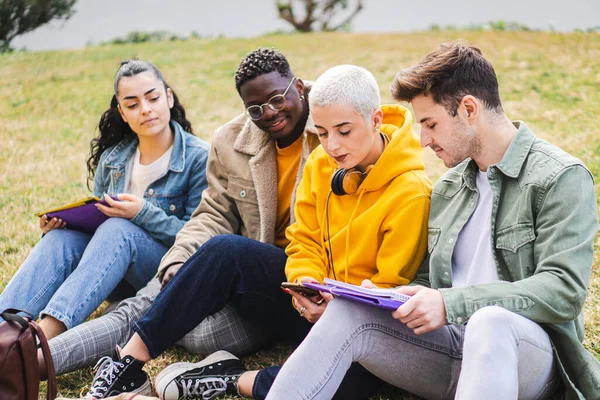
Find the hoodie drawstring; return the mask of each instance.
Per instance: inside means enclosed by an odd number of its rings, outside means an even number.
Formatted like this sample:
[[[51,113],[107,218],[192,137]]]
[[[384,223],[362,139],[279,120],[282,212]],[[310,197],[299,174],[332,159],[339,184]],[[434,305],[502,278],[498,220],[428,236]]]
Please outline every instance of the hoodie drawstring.
[[[323,214],[320,226],[321,226],[321,231],[325,227],[327,231],[321,233],[321,246],[325,251],[327,255],[327,270],[332,271],[335,280],[336,276],[333,263],[333,257],[331,245],[331,239],[329,229],[329,221],[328,214],[329,204],[330,198],[333,192],[330,190],[326,200],[325,207],[325,211]],[[325,233],[327,236],[327,240],[329,244],[326,248],[326,244]],[[329,272],[325,275],[329,276]]]
[[[350,234],[351,224],[353,220],[363,195],[366,191],[365,189],[361,189],[356,203],[350,216],[349,221],[347,227],[346,239],[345,248],[345,278],[344,282],[348,283],[349,266],[348,259],[350,240]]]

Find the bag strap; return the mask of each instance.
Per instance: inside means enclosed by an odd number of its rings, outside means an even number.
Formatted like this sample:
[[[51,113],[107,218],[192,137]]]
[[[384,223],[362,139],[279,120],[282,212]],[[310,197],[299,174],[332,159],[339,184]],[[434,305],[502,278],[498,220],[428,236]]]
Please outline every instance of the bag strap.
[[[23,330],[27,329],[29,326],[29,322],[23,317],[16,314],[20,312],[28,315],[29,319],[33,321],[33,316],[27,312],[21,310],[13,309],[7,309],[0,314],[0,315],[4,320],[9,321],[17,322],[21,326]]]
[[[51,400],[57,398],[57,387],[55,371],[53,361],[50,352],[47,340],[43,332],[35,322],[31,321],[29,325],[33,330],[39,339],[46,368],[47,376],[47,399]]]

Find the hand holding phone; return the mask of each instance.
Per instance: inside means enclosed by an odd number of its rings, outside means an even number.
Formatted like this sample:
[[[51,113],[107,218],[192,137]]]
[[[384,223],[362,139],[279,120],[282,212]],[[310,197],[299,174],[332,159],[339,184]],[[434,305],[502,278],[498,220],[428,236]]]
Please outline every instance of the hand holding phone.
[[[324,300],[319,291],[306,287],[300,283],[282,282],[281,285],[282,289],[286,290],[285,289],[299,293],[308,298],[313,302],[319,305],[323,303]]]

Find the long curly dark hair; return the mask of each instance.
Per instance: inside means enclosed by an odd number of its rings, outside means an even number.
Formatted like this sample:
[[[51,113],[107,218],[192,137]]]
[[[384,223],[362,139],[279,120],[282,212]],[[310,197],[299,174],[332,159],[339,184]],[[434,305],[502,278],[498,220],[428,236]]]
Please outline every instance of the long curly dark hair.
[[[98,124],[98,136],[92,139],[90,143],[90,154],[87,160],[88,180],[87,185],[90,189],[90,183],[94,178],[95,172],[102,154],[106,149],[135,134],[127,123],[122,118],[119,112],[117,99],[118,87],[121,78],[126,77],[131,77],[143,72],[149,71],[153,73],[156,78],[164,84],[165,91],[169,88],[160,71],[150,62],[133,59],[122,62],[115,76],[114,85],[114,94],[110,102],[110,108],[103,113]],[[174,104],[170,111],[170,118],[180,124],[185,131],[193,134],[191,123],[186,118],[186,111],[173,90],[173,96]]]

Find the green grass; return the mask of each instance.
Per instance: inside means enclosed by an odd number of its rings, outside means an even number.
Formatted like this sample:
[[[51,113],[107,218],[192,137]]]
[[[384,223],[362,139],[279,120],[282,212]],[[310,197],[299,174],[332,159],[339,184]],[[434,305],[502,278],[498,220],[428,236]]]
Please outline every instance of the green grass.
[[[424,32],[426,33],[364,35],[344,34],[272,35],[250,39],[194,40],[94,47],[70,51],[15,53],[0,56],[0,209],[4,219],[0,227],[0,291],[4,288],[40,236],[34,212],[87,194],[85,160],[100,115],[109,104],[113,76],[119,61],[134,56],[153,61],[159,67],[186,107],[196,133],[209,141],[213,130],[243,110],[233,83],[233,74],[240,59],[249,51],[261,46],[278,48],[286,54],[297,76],[312,80],[330,66],[342,63],[360,64],[372,71],[380,83],[383,101],[390,101],[388,86],[397,70],[414,64],[441,42],[462,38],[481,48],[496,68],[505,109],[511,118],[525,120],[538,135],[562,147],[585,162],[596,177],[596,194],[600,194],[600,151],[598,116],[600,112],[600,34],[568,34],[529,32]],[[585,309],[586,325],[585,346],[600,360],[600,293],[600,260],[596,257]],[[59,388],[63,395],[76,396],[90,383],[92,372],[87,369],[59,377]],[[259,367],[281,362],[290,350],[282,345],[243,359],[251,367]],[[147,366],[152,376],[171,361],[198,359],[175,348]],[[425,154],[428,173],[432,179],[437,179],[445,169],[429,150]],[[409,399],[413,398],[395,391],[379,398]]]

